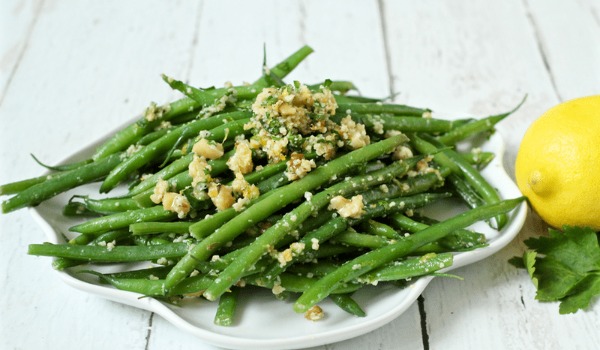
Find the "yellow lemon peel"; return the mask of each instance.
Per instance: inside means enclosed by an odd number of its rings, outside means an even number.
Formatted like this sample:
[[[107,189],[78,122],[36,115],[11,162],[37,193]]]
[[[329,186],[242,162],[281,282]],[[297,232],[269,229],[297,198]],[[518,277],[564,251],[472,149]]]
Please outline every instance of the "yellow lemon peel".
[[[580,226],[587,226],[600,231],[600,94],[568,101],[553,107],[531,124],[520,145],[515,166],[515,174],[518,187],[541,218],[550,225],[560,229],[563,225]]]

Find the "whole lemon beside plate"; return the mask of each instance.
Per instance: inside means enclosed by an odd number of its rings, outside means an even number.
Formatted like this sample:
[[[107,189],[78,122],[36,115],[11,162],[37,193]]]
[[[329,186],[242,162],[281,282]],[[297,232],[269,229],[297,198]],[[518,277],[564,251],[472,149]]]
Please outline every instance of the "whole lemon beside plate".
[[[560,228],[564,225],[591,227],[595,230],[600,230],[600,94],[568,101],[553,107],[532,123],[526,132],[519,148],[515,166],[515,174],[518,187],[527,198],[530,204],[542,219],[553,227]]]

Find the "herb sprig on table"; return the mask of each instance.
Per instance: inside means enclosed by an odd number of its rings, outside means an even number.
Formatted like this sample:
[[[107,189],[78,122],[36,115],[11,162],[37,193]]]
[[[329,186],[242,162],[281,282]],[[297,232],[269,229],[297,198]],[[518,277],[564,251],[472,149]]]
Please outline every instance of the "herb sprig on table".
[[[560,314],[574,313],[581,309],[587,309],[594,298],[600,295],[600,250],[598,233],[589,228],[564,226],[562,231],[550,229],[548,237],[529,238],[525,243],[529,249],[524,254],[522,258],[516,257],[510,260],[513,265],[527,269],[533,283],[537,289],[536,299],[545,302],[560,301],[559,310]]]

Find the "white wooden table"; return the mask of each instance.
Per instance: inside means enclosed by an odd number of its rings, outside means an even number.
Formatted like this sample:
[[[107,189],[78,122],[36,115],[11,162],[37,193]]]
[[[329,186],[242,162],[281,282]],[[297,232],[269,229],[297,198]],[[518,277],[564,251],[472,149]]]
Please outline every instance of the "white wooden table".
[[[416,1],[145,1],[105,1],[5,0],[0,7],[0,184],[39,175],[42,169],[29,158],[30,152],[52,164],[140,112],[150,101],[165,102],[177,97],[159,78],[163,72],[201,86],[250,81],[260,73],[263,43],[272,63],[307,43],[317,51],[290,77],[311,83],[326,78],[352,80],[366,96],[396,95],[396,102],[442,110],[485,115],[509,110],[527,93],[527,103],[498,127],[506,142],[505,166],[511,175],[519,142],[529,123],[551,106],[574,97],[600,93],[600,0]],[[405,314],[378,330],[352,340],[325,346],[318,349],[596,349],[600,343],[600,305],[573,315],[559,316],[557,304],[543,304],[534,300],[535,290],[525,273],[512,267],[506,260],[523,252],[523,240],[547,229],[535,215],[531,215],[516,240],[492,258],[456,271],[465,280],[437,279],[427,287],[421,303],[415,303]],[[27,256],[27,245],[46,239],[25,210],[0,216],[0,349],[213,349],[151,313],[86,295],[61,283],[51,269],[50,259]]]

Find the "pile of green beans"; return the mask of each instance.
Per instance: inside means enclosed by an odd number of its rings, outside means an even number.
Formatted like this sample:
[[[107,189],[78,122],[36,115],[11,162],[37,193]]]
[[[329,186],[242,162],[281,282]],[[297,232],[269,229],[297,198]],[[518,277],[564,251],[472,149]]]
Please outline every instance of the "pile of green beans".
[[[486,246],[486,236],[466,228],[484,219],[500,231],[508,221],[508,215],[524,198],[504,199],[478,172],[495,156],[489,152],[461,153],[454,148],[456,144],[477,135],[493,132],[495,125],[514,111],[481,119],[461,119],[453,121],[432,118],[428,109],[389,103],[350,94],[355,85],[345,81],[327,81],[307,87],[316,92],[324,84],[334,93],[338,111],[330,120],[338,123],[347,116],[366,127],[370,143],[358,149],[341,151],[331,159],[323,159],[310,152],[303,157],[316,161],[317,167],[299,179],[291,180],[285,176],[286,162],[266,163],[244,175],[245,180],[259,189],[261,195],[250,200],[242,210],[231,208],[218,211],[209,199],[196,197],[188,167],[193,158],[192,146],[200,137],[223,143],[224,156],[208,161],[210,176],[227,185],[235,178],[226,161],[235,155],[234,138],[251,136],[251,130],[245,126],[254,114],[251,104],[264,88],[281,86],[283,79],[313,51],[307,45],[270,69],[264,68],[262,76],[250,85],[202,89],[165,76],[164,81],[186,97],[161,107],[151,106],[152,118],[143,117],[118,132],[85,161],[48,168],[50,174],[0,186],[0,195],[12,196],[2,202],[2,213],[37,205],[58,194],[100,180],[99,192],[108,193],[117,187],[127,185],[129,190],[125,195],[96,199],[87,194],[74,195],[65,205],[64,214],[79,221],[70,228],[67,244],[30,244],[28,254],[53,257],[56,269],[78,268],[80,272],[90,273],[116,288],[171,302],[184,298],[199,297],[218,302],[214,323],[226,327],[234,324],[238,296],[252,291],[247,285],[270,289],[277,298],[295,298],[294,310],[300,313],[315,312],[318,303],[327,298],[352,315],[363,317],[366,313],[351,295],[365,286],[387,283],[403,286],[410,279],[443,273],[437,272],[452,265],[454,253]],[[188,199],[192,210],[184,219],[150,200],[155,187],[163,179],[171,188]],[[468,209],[455,217],[441,221],[423,216],[421,208],[449,197],[461,199]],[[357,196],[362,203],[360,215],[343,215],[329,206],[336,195],[347,199]],[[103,275],[93,269],[99,264],[121,264],[131,267],[133,262],[152,262],[152,267]],[[219,102],[226,101],[224,108],[215,109]]]

